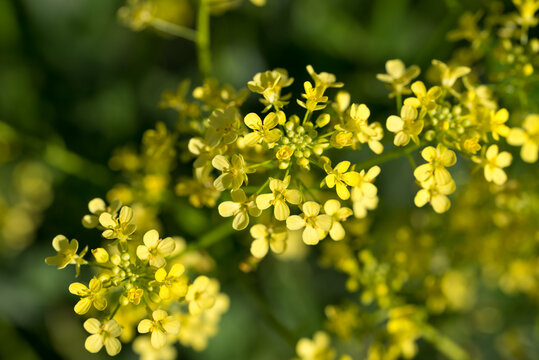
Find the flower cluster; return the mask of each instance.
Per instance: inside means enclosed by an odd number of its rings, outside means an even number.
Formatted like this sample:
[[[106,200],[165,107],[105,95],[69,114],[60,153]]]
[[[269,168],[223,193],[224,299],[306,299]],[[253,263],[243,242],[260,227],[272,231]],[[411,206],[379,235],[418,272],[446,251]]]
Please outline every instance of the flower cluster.
[[[102,199],[96,198],[89,203],[90,214],[83,216],[84,227],[99,229],[106,245],[92,249],[93,260],[85,259],[88,247],[79,252],[78,240],[69,240],[63,235],[56,236],[52,243],[57,254],[46,259],[47,263],[62,269],[70,265],[76,265],[78,275],[81,265],[91,265],[96,271],[88,284],[74,281],[69,287],[69,292],[79,298],[73,310],[80,315],[92,314],[83,327],[91,334],[84,345],[89,352],[97,352],[104,346],[110,356],[116,355],[121,349],[119,338],[128,341],[131,336],[133,326],[141,334],[150,334],[150,340],[144,347],[141,340],[136,342],[135,349],[140,352],[158,351],[177,341],[190,345],[185,339],[196,335],[203,338],[213,335],[220,316],[228,307],[228,297],[220,293],[218,281],[201,274],[190,281],[196,271],[191,262],[183,240],[170,237],[162,238],[157,230],[152,229],[142,234],[138,233],[133,209],[116,201],[108,205]],[[193,328],[193,323],[203,321],[206,328]],[[182,335],[180,329],[184,323],[190,335]],[[198,343],[196,349],[203,349]]]

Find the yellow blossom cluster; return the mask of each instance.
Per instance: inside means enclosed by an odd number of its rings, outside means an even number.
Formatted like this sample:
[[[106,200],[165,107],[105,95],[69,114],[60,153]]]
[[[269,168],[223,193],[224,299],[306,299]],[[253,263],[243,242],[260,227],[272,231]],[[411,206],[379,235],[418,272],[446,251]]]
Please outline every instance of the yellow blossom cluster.
[[[200,274],[190,281],[196,270],[182,240],[169,237],[162,238],[157,230],[151,229],[142,234],[138,233],[132,208],[117,201],[107,205],[104,200],[97,198],[89,202],[90,214],[83,216],[84,227],[100,230],[105,246],[92,249],[93,260],[85,258],[88,246],[79,252],[79,242],[74,239],[70,241],[63,235],[56,236],[52,243],[57,254],[46,259],[47,263],[62,269],[70,265],[76,265],[78,275],[81,266],[88,265],[96,270],[89,283],[75,282],[69,286],[69,292],[79,298],[73,310],[80,315],[90,314],[95,317],[87,319],[83,327],[91,334],[84,345],[89,352],[97,352],[104,346],[110,356],[116,355],[122,347],[118,339],[125,332],[133,334],[129,328],[136,328],[139,334],[150,334],[150,342],[136,341],[134,347],[137,352],[157,352],[178,341],[202,350],[204,344],[184,340],[193,336],[207,338],[215,334],[219,317],[228,307],[228,297],[220,292],[218,280]],[[182,324],[187,324],[189,335],[181,335]],[[204,327],[195,328],[192,324],[199,321],[204,318]],[[123,312],[127,312],[135,317],[127,318]],[[127,335],[126,340],[134,335]]]

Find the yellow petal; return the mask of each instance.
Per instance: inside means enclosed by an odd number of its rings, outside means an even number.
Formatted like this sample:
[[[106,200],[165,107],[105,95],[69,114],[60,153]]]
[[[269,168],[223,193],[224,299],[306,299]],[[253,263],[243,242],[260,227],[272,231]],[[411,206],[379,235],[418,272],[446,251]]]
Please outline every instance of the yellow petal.
[[[147,319],[142,319],[138,325],[137,329],[139,333],[147,333],[151,330],[152,326],[153,325],[151,320]]]
[[[337,212],[341,207],[341,205],[339,201],[335,199],[329,199],[324,205],[324,212],[329,215],[333,215],[337,213]]]
[[[167,237],[159,242],[157,246],[158,253],[162,254],[163,255],[167,255],[173,252],[175,248],[176,245],[174,239],[170,237]]]
[[[305,224],[305,220],[301,217],[297,215],[292,215],[286,219],[286,224],[288,229],[291,230],[298,230],[304,227],[306,223]]]
[[[154,329],[151,334],[151,343],[154,348],[159,349],[163,347],[166,343],[166,336],[164,332],[158,329]]]
[[[70,284],[69,288],[69,292],[72,294],[79,296],[83,296],[88,294],[89,290],[84,284],[77,282]]]
[[[166,280],[167,273],[165,269],[163,268],[159,268],[155,273],[155,277],[156,281],[160,282],[164,282],[165,278]]]
[[[346,185],[343,184],[339,182],[339,183],[336,184],[336,190],[337,194],[342,200],[346,200],[349,199],[350,195],[350,193]]]
[[[403,120],[399,117],[394,115],[392,115],[388,117],[386,122],[386,126],[389,131],[394,132],[394,133],[402,130],[404,125],[404,124]]]
[[[250,113],[245,116],[244,121],[247,127],[248,127],[253,130],[261,130],[263,129],[262,125],[262,121],[259,116],[255,113]]]
[[[264,257],[267,253],[269,248],[268,243],[265,238],[259,238],[255,240],[251,243],[251,245],[250,250],[252,255],[260,259]]]
[[[91,299],[86,297],[87,298],[80,299],[77,303],[74,308],[74,310],[77,314],[81,315],[85,314],[89,311],[92,304],[92,303]]]
[[[302,238],[304,243],[308,245],[316,245],[320,241],[318,231],[310,225],[307,225],[304,230],[302,234]]]
[[[313,201],[308,201],[303,204],[302,209],[303,213],[308,217],[311,217],[316,216],[319,214],[321,206],[317,203]]]
[[[169,275],[167,276],[174,278],[180,277],[185,272],[185,268],[184,265],[180,264],[174,264],[169,272]]]
[[[100,351],[100,350],[103,346],[103,336],[99,334],[95,334],[88,337],[85,342],[85,346],[86,350],[92,353],[96,353]]]
[[[257,224],[253,226],[252,226],[250,230],[250,233],[253,238],[257,239],[261,238],[265,238],[268,234],[268,231],[266,226],[262,224]]]
[[[109,356],[114,356],[118,354],[121,350],[121,345],[120,341],[116,338],[112,338],[110,337],[105,339],[104,343],[106,351]]]
[[[158,244],[159,237],[159,233],[154,229],[153,229],[146,232],[143,237],[143,241],[146,246],[151,249],[155,248]]]
[[[284,200],[280,199],[275,201],[274,206],[274,216],[276,220],[282,221],[286,220],[289,216],[290,215],[290,211],[288,206],[285,202]]]
[[[173,316],[169,316],[160,323],[168,334],[175,335],[179,333],[181,326],[180,321],[176,320]]]
[[[90,318],[86,320],[83,325],[84,329],[91,334],[95,334],[99,333],[101,326],[101,322],[98,320],[94,318]]]

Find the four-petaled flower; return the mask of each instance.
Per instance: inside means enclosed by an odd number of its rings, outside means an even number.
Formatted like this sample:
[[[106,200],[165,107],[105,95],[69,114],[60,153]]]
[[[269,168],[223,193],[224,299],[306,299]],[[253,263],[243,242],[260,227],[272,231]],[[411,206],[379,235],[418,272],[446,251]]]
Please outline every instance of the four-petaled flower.
[[[438,86],[433,86],[427,91],[425,84],[421,81],[416,81],[411,85],[411,89],[415,97],[410,97],[404,100],[404,104],[417,108],[421,107],[423,109],[427,111],[434,109],[436,106],[436,101],[442,94],[442,89]]]
[[[332,199],[329,200],[324,203],[324,212],[328,215],[332,217],[332,224],[329,233],[330,236],[333,240],[338,241],[344,239],[345,235],[345,231],[341,223],[345,221],[349,216],[353,215],[353,211],[349,208],[345,207],[341,207],[341,204],[338,200]]]
[[[210,279],[206,276],[202,275],[197,277],[189,287],[185,298],[189,305],[189,311],[191,315],[197,315],[201,314],[203,310],[211,308],[214,305],[219,288],[219,286],[217,282]]]
[[[522,159],[526,162],[531,163],[537,162],[539,150],[539,115],[535,114],[531,114],[526,117],[523,124],[523,129],[517,128],[511,129],[507,139],[508,143],[515,146],[522,146],[520,154]]]
[[[367,210],[373,210],[378,206],[377,188],[373,183],[373,182],[381,171],[379,166],[374,166],[366,172],[364,169],[360,171],[360,180],[358,185],[352,188],[351,194],[351,198],[353,205],[354,216],[357,218],[364,218],[367,214]]]
[[[209,119],[209,127],[206,136],[206,141],[210,147],[215,147],[221,144],[227,145],[233,143],[238,137],[240,126],[240,116],[238,110],[234,107],[230,107],[225,110],[220,109],[214,110]]]
[[[448,88],[452,88],[457,80],[462,77],[470,73],[471,71],[470,67],[462,66],[452,67],[438,60],[432,60],[432,65],[438,70],[442,86]]]
[[[433,177],[438,184],[446,184],[452,180],[449,171],[445,167],[453,166],[456,162],[456,155],[453,151],[448,149],[443,144],[438,144],[436,148],[429,146],[424,148],[421,153],[422,157],[429,163],[418,166],[414,171],[414,177],[421,182],[427,181]]]
[[[251,146],[257,144],[262,140],[271,147],[276,142],[281,138],[282,134],[281,130],[274,128],[279,124],[279,119],[276,113],[272,112],[265,116],[263,122],[261,119],[256,113],[250,113],[245,116],[244,121],[247,127],[254,131],[244,136],[245,145]]]
[[[326,185],[330,188],[336,187],[337,194],[342,200],[346,200],[350,198],[350,192],[347,186],[353,187],[358,185],[360,178],[358,172],[354,171],[348,171],[350,167],[351,163],[348,161],[343,161],[337,164],[332,170],[330,161],[324,164],[324,169],[328,175],[324,179],[322,183]]]
[[[274,207],[274,215],[275,219],[282,221],[286,220],[290,214],[290,210],[286,202],[297,205],[301,202],[301,192],[295,189],[288,189],[290,181],[290,176],[288,176],[283,180],[275,179],[271,178],[269,184],[270,189],[272,193],[263,194],[257,196],[256,201],[257,207],[263,211],[273,205]]]
[[[512,155],[508,152],[499,152],[498,146],[495,144],[489,146],[487,150],[484,158],[477,157],[473,157],[472,160],[477,163],[482,164],[484,168],[484,174],[486,181],[493,182],[498,185],[501,185],[505,183],[507,179],[507,175],[503,169],[511,164],[512,160]]]
[[[330,338],[328,334],[322,331],[319,331],[314,334],[313,340],[306,338],[301,338],[298,342],[296,348],[297,355],[298,355],[300,360],[332,360],[335,358],[336,354],[335,350],[330,347]]]
[[[222,155],[217,155],[213,158],[212,163],[213,167],[222,172],[220,176],[216,178],[213,184],[218,191],[223,191],[226,189],[231,189],[236,190],[240,188],[244,182],[247,183],[248,179],[247,175],[249,171],[246,167],[243,155],[233,154],[230,162]]]
[[[115,214],[108,212],[104,212],[100,214],[99,218],[99,222],[106,230],[103,231],[102,236],[107,239],[118,239],[124,241],[129,239],[130,235],[134,233],[136,229],[135,225],[131,223],[133,216],[133,211],[130,207],[124,206],[120,209],[119,215],[117,217]]]
[[[103,288],[101,280],[94,278],[91,279],[88,287],[81,283],[77,282],[70,284],[69,289],[69,293],[82,297],[77,303],[74,308],[75,312],[80,315],[86,314],[90,310],[92,303],[96,310],[103,311],[107,306],[107,301],[104,295],[107,291]]]
[[[91,334],[85,341],[85,348],[92,353],[96,353],[100,351],[103,346],[105,346],[106,351],[109,356],[114,356],[120,352],[121,348],[121,343],[117,338],[121,335],[122,329],[116,320],[109,320],[104,323],[102,323],[98,320],[94,318],[90,318],[85,321],[83,325],[86,331]]]
[[[137,257],[141,260],[148,261],[150,265],[159,268],[165,265],[166,263],[165,257],[171,254],[175,248],[174,238],[168,237],[164,239],[160,239],[158,231],[153,229],[146,232],[143,237],[143,241],[144,245],[139,245],[136,250]]]
[[[286,219],[287,228],[290,230],[298,230],[303,229],[302,238],[305,244],[312,245],[316,245],[321,240],[325,238],[330,230],[332,225],[332,216],[325,214],[320,214],[321,205],[313,201],[307,201],[301,206],[303,214],[301,215],[295,215],[291,216]]]
[[[52,245],[57,254],[46,258],[45,261],[48,265],[58,266],[58,269],[64,269],[67,265],[72,264],[76,265],[76,271],[78,276],[81,265],[88,264],[83,258],[89,248],[87,246],[82,250],[80,254],[77,254],[78,247],[79,245],[77,240],[73,238],[70,242],[64,235],[57,235],[52,241]]]
[[[177,298],[183,297],[187,292],[188,285],[187,284],[187,277],[183,275],[185,271],[185,267],[181,264],[174,264],[170,270],[167,275],[166,269],[162,268],[158,269],[155,274],[155,280],[161,284],[159,293],[159,297],[164,300],[168,300],[172,297]]]
[[[152,314],[152,320],[148,319],[144,319],[139,323],[137,328],[139,333],[146,333],[151,332],[151,343],[154,348],[161,348],[167,343],[167,335],[177,335],[180,330],[180,321],[173,316],[169,316],[167,312],[163,310],[155,310]]]
[[[416,120],[418,115],[417,109],[408,105],[403,105],[400,116],[392,115],[388,117],[386,124],[387,129],[395,134],[394,143],[397,146],[404,146],[408,144],[411,138],[415,143],[419,143],[418,135],[420,134],[424,125],[424,120]]]
[[[226,201],[220,204],[218,208],[218,211],[221,216],[226,217],[235,216],[232,225],[235,230],[243,230],[249,225],[249,215],[254,216],[259,216],[261,212],[253,199],[248,199],[245,193],[241,188],[237,190],[232,190],[231,193],[232,201]]]
[[[265,256],[270,248],[274,253],[279,254],[283,253],[286,247],[287,232],[285,228],[270,226],[268,227],[263,224],[256,224],[250,228],[250,233],[254,240],[251,244],[250,250],[252,255],[260,259]]]
[[[410,82],[420,74],[420,68],[415,65],[406,68],[405,64],[400,59],[395,59],[386,61],[385,67],[387,74],[377,74],[377,79],[387,84],[387,87],[393,91],[389,95],[390,99],[394,97],[398,94],[409,94],[410,90],[406,87]]]

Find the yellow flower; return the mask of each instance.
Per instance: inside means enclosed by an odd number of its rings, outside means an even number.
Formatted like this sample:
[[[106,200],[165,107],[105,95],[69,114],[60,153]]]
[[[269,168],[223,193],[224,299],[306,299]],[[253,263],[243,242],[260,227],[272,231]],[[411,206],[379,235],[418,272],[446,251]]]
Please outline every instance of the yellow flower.
[[[92,353],[96,353],[100,351],[103,346],[105,346],[106,351],[109,356],[114,356],[120,352],[121,348],[121,344],[117,337],[121,336],[122,328],[115,320],[109,320],[102,324],[100,321],[94,318],[88,318],[83,325],[87,332],[91,334],[85,341],[85,348]]]
[[[417,108],[421,107],[427,111],[432,110],[437,106],[436,101],[442,94],[442,90],[439,86],[435,86],[431,88],[427,91],[425,86],[422,81],[416,81],[411,85],[411,89],[415,96],[416,97],[410,97],[404,100],[404,104]]]
[[[387,84],[388,88],[392,90],[389,96],[391,98],[395,97],[398,94],[408,94],[411,92],[406,87],[410,82],[420,74],[420,68],[415,65],[406,68],[405,64],[400,59],[395,59],[386,61],[385,67],[387,74],[377,74],[377,79]]]
[[[104,295],[106,290],[102,288],[102,283],[98,278],[93,278],[90,282],[88,287],[83,284],[79,282],[73,283],[69,286],[69,293],[82,297],[77,303],[74,308],[75,312],[80,315],[87,313],[92,305],[98,310],[100,311],[104,310],[107,306],[107,301]]]
[[[226,201],[220,204],[218,208],[219,214],[224,217],[234,216],[233,224],[232,225],[235,230],[243,230],[249,225],[249,215],[256,217],[260,215],[261,211],[257,206],[254,200],[248,199],[243,190],[239,189],[240,190],[232,190],[231,193],[232,201]]]
[[[342,200],[346,200],[350,198],[350,192],[347,187],[348,186],[354,187],[358,185],[360,179],[359,174],[355,171],[347,171],[350,167],[350,161],[343,161],[338,164],[332,169],[330,163],[327,163],[324,165],[324,169],[328,175],[324,178],[323,182],[330,188],[336,187],[337,194]]]
[[[353,205],[354,214],[356,218],[364,218],[367,214],[367,210],[374,210],[378,204],[377,189],[373,182],[379,174],[381,170],[379,166],[374,166],[366,172],[364,169],[359,172],[360,178],[358,185],[352,188],[351,194],[351,198]]]
[[[509,118],[509,113],[504,107],[496,112],[491,111],[489,115],[489,129],[492,135],[495,140],[499,140],[499,136],[506,137],[508,136],[510,131],[509,127],[505,124]]]
[[[462,77],[470,73],[471,71],[470,67],[462,66],[452,67],[438,60],[434,59],[432,62],[433,66],[437,69],[439,73],[442,86],[448,88],[452,88],[457,80]]]
[[[341,223],[345,221],[349,216],[353,215],[353,211],[349,208],[345,207],[341,207],[341,204],[338,200],[332,199],[329,200],[324,203],[324,212],[328,215],[332,217],[332,224],[329,233],[330,236],[333,240],[338,241],[344,239],[345,235],[345,231]]]
[[[120,210],[119,216],[117,216],[109,212],[104,212],[100,214],[99,218],[99,222],[106,230],[103,231],[102,236],[107,239],[118,239],[124,241],[129,239],[130,235],[134,233],[136,229],[135,225],[131,223],[133,216],[133,211],[130,207],[124,206]]]
[[[82,220],[82,225],[86,228],[94,228],[99,225],[99,216],[104,212],[108,212],[112,214],[116,214],[122,204],[117,200],[113,201],[109,207],[107,207],[105,201],[100,198],[93,198],[88,204],[88,208],[91,214],[85,215]]]
[[[156,271],[155,276],[156,281],[161,284],[159,293],[159,297],[164,300],[167,300],[171,298],[179,298],[184,296],[187,292],[187,277],[183,275],[185,271],[185,267],[181,264],[174,264],[168,273],[168,275],[164,268],[161,268]]]
[[[247,146],[251,146],[257,144],[262,140],[271,147],[276,142],[281,138],[282,134],[281,130],[274,128],[278,125],[279,121],[277,114],[273,112],[265,116],[263,123],[259,116],[255,113],[250,113],[245,116],[244,121],[247,127],[248,127],[254,131],[246,135],[244,139]]]
[[[401,110],[400,118],[399,116],[392,115],[388,117],[386,124],[387,129],[395,134],[394,143],[397,146],[406,146],[411,138],[415,143],[419,143],[418,135],[420,134],[423,128],[424,124],[423,120],[416,120],[418,113],[414,107],[408,105],[404,105]]]
[[[539,21],[535,15],[535,14],[539,9],[539,0],[513,0],[514,5],[516,6],[519,11],[520,15],[517,19],[518,23],[527,28],[536,26]]]
[[[64,235],[57,235],[52,241],[52,245],[57,254],[46,258],[45,262],[49,265],[57,266],[58,269],[64,269],[67,265],[72,264],[76,265],[77,271],[77,275],[81,265],[88,264],[83,258],[89,248],[87,247],[84,248],[78,256],[77,252],[79,244],[77,240],[73,238],[70,242]]]
[[[485,158],[473,157],[473,161],[477,163],[482,164],[484,168],[484,174],[486,181],[493,182],[498,185],[501,185],[505,183],[507,179],[507,175],[503,169],[511,164],[512,160],[512,155],[508,152],[499,152],[498,146],[496,144],[492,144],[486,151]]]
[[[233,154],[230,162],[222,155],[218,155],[213,158],[212,162],[212,166],[223,173],[213,182],[215,188],[219,191],[223,191],[226,189],[231,189],[236,190],[240,188],[244,182],[248,183],[248,177],[247,175],[249,172],[245,165],[245,162],[243,156],[239,154]]]
[[[269,186],[272,193],[262,194],[257,196],[256,201],[257,207],[263,211],[271,206],[274,206],[274,215],[275,219],[282,221],[286,220],[290,214],[290,210],[286,202],[296,205],[300,203],[302,197],[300,192],[295,189],[288,189],[290,181],[290,176],[288,176],[283,180],[270,178]]]
[[[434,180],[439,184],[446,184],[452,180],[449,172],[444,168],[452,166],[456,163],[456,155],[453,151],[448,149],[443,144],[438,144],[436,148],[429,146],[422,150],[422,157],[429,163],[418,166],[414,171],[414,175],[418,181],[423,182],[427,181],[434,177]]]
[[[209,127],[206,133],[206,141],[210,147],[215,147],[221,144],[227,145],[233,143],[238,137],[240,126],[240,116],[236,107],[229,107],[224,110],[221,109],[217,109],[213,111],[209,119]]]
[[[539,115],[535,114],[531,114],[526,117],[523,124],[523,129],[517,128],[511,129],[507,139],[508,143],[514,146],[522,146],[520,154],[521,158],[526,162],[530,163],[534,163],[538,160],[539,146]]]
[[[252,255],[260,259],[265,256],[270,248],[274,253],[279,254],[283,253],[285,251],[286,247],[287,232],[285,228],[270,226],[268,227],[263,224],[256,224],[250,228],[250,233],[254,240],[251,244],[250,250]]]
[[[369,147],[374,153],[379,154],[383,152],[383,145],[379,142],[383,137],[383,130],[380,124],[377,122],[370,124],[367,122],[371,112],[365,104],[352,104],[350,108],[346,113],[346,117],[347,119],[344,125],[338,124],[334,128],[338,131],[331,139],[332,144],[338,148],[346,146],[355,146],[355,142],[363,143],[367,143]]]
[[[169,237],[160,240],[158,230],[153,229],[146,232],[143,237],[144,245],[139,245],[136,250],[137,257],[141,260],[148,261],[151,266],[159,268],[165,265],[166,263],[165,257],[171,254],[175,248],[175,243],[173,238]]]
[[[217,281],[209,279],[207,276],[202,275],[197,277],[189,287],[185,298],[189,305],[189,311],[191,315],[197,315],[201,314],[203,310],[211,308],[214,305],[219,288]]]
[[[144,319],[139,323],[137,328],[139,333],[146,333],[151,332],[151,343],[153,347],[159,349],[166,345],[167,339],[167,335],[177,335],[180,330],[180,322],[173,316],[169,316],[167,312],[163,310],[155,310],[152,314],[152,320],[148,319]]]
[[[174,345],[168,344],[158,349],[153,347],[149,336],[138,336],[133,342],[133,351],[140,356],[140,360],[173,360],[177,359],[177,351]]]
[[[286,219],[287,228],[290,230],[298,230],[303,229],[302,238],[305,244],[312,245],[316,245],[321,240],[325,238],[330,230],[332,225],[332,217],[324,214],[320,215],[321,206],[317,203],[313,201],[307,201],[302,206],[303,215],[295,215],[291,216]]]
[[[438,184],[432,177],[430,180],[425,182],[421,183],[423,189],[419,190],[414,199],[415,206],[422,207],[427,203],[431,204],[435,212],[440,213],[446,212],[450,208],[451,204],[449,199],[446,195],[452,194],[455,190],[455,184],[453,180],[452,180],[445,184]]]
[[[305,93],[301,96],[306,99],[305,101],[297,100],[297,103],[309,111],[315,111],[323,109],[326,107],[326,102],[328,101],[328,97],[323,95],[325,90],[324,87],[318,86],[313,87],[309,81],[305,81],[304,84]]]
[[[319,331],[314,334],[313,340],[306,338],[301,338],[298,342],[296,346],[296,350],[297,354],[301,360],[333,360],[336,355],[335,350],[330,347],[330,338],[328,334],[322,331]]]
[[[129,289],[127,293],[127,298],[129,302],[135,305],[137,305],[139,304],[141,299],[144,292],[144,290],[139,288],[134,288],[134,287],[130,289]]]
[[[272,106],[277,110],[288,104],[288,100],[291,95],[281,96],[281,92],[282,88],[290,86],[293,83],[294,79],[288,77],[288,72],[284,69],[277,68],[271,71],[267,71],[262,73],[258,73],[254,76],[253,80],[248,82],[248,88],[253,92],[263,94],[264,99],[259,100],[266,106],[264,110],[265,111],[269,110]]]
[[[306,69],[309,74],[315,83],[315,87],[318,87],[326,89],[329,88],[340,88],[344,86],[344,84],[340,82],[336,82],[336,78],[334,74],[329,73],[325,72],[322,72],[318,74],[316,73],[311,65],[307,65]]]

